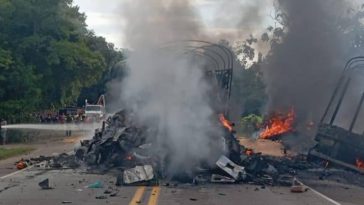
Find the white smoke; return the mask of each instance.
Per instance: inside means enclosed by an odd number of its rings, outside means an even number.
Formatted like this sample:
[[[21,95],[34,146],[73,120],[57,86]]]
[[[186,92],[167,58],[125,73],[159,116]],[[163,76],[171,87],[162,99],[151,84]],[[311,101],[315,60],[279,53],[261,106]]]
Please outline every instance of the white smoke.
[[[163,161],[169,161],[166,165],[167,171],[171,174],[192,172],[200,162],[215,162],[217,157],[222,153],[222,143],[216,143],[214,136],[221,136],[220,131],[214,124],[214,113],[209,105],[208,98],[209,85],[204,79],[203,64],[194,62],[192,57],[176,51],[183,51],[182,47],[171,50],[159,48],[166,42],[174,42],[202,37],[201,26],[196,19],[199,19],[188,1],[173,0],[132,0],[123,4],[122,11],[123,19],[126,19],[125,25],[126,41],[132,50],[127,62],[130,69],[128,75],[121,85],[121,93],[122,104],[135,112],[138,118],[144,124],[152,123],[158,127],[158,133],[154,143],[154,150]]]

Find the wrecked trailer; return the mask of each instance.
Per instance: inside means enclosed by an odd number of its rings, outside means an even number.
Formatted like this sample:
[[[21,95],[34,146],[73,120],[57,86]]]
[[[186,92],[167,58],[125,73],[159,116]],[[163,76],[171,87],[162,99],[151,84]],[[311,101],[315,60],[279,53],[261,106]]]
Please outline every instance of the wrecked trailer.
[[[196,167],[196,172],[184,175],[182,170],[181,176],[164,176],[164,163],[166,163],[153,154],[153,142],[147,142],[147,134],[154,133],[152,128],[139,128],[133,120],[134,114],[130,111],[122,110],[108,120],[101,130],[96,130],[94,137],[90,140],[81,141],[81,147],[76,150],[76,158],[93,169],[100,169],[103,171],[108,171],[114,169],[120,170],[117,182],[118,185],[125,185],[154,184],[159,180],[175,180],[183,182],[190,182],[195,184],[204,183],[234,183],[247,182],[272,185],[276,182],[280,174],[295,174],[285,167],[293,165],[295,163],[281,163],[282,167],[275,168],[281,165],[279,160],[263,156],[259,153],[249,152],[245,151],[250,149],[243,147],[236,138],[235,132],[232,128],[233,124],[227,121],[215,126],[221,126],[223,135],[221,136],[226,155],[222,155],[217,159],[215,164],[208,166],[201,164],[201,167]]]
[[[130,184],[141,182],[148,181],[157,175],[152,173],[158,173],[159,177],[163,175],[164,171],[161,165],[165,163],[160,161],[156,155],[155,157],[151,150],[153,147],[153,142],[147,142],[147,135],[153,135],[153,128],[138,127],[133,119],[134,115],[132,111],[122,110],[107,120],[102,129],[95,130],[95,134],[91,140],[84,140],[80,142],[81,146],[75,152],[76,158],[93,169],[98,168],[105,171],[114,168],[119,168],[123,170],[123,184]],[[232,177],[237,181],[245,176],[244,168],[237,165],[236,163],[240,162],[240,155],[241,151],[239,143],[231,131],[225,130],[222,138],[225,145],[224,147],[228,157],[223,156],[218,160],[216,164],[220,169],[224,170],[227,177]],[[229,165],[234,166],[231,170]],[[213,169],[213,166],[208,169]],[[148,136],[152,138],[153,136]]]
[[[309,155],[310,159],[319,158],[323,160],[329,161],[333,163],[353,170],[359,172],[364,173],[364,169],[357,166],[357,160],[364,159],[364,135],[360,135],[349,131],[345,129],[340,127],[327,124],[322,124],[319,128],[315,139],[318,143],[309,151]]]
[[[355,83],[355,75],[358,76],[357,71],[363,68],[363,63],[364,57],[359,57],[351,58],[346,64],[344,71],[337,84],[322,117],[320,121],[315,139],[317,143],[309,152],[310,159],[316,159],[318,158],[322,160],[329,161],[337,165],[345,167],[358,172],[364,173],[364,169],[360,166],[360,162],[364,159],[364,135],[363,131],[359,134],[355,127],[358,123],[359,116],[361,112],[364,99],[364,91],[362,91],[359,101],[358,101],[351,119],[349,127],[345,128],[344,126],[335,124],[338,120],[338,115],[346,100],[352,101],[352,96],[348,99],[348,93],[351,84]],[[355,93],[358,95],[357,89]]]

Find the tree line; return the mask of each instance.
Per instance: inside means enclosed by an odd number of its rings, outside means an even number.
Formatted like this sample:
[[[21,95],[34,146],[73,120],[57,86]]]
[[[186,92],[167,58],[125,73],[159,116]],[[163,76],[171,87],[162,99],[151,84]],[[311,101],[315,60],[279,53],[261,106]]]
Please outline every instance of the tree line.
[[[0,118],[13,122],[24,121],[33,112],[52,107],[57,108],[68,105],[73,105],[82,102],[87,98],[96,100],[97,96],[105,92],[105,85],[111,73],[120,68],[119,62],[125,58],[123,52],[115,49],[113,44],[109,43],[102,37],[97,36],[87,28],[85,15],[79,11],[79,7],[74,5],[72,0],[0,0]]]

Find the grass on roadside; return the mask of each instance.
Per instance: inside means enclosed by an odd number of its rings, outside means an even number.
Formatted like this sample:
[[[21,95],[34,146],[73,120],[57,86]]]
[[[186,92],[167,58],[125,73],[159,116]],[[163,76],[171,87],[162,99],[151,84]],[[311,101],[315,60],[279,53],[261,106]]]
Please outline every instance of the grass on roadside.
[[[11,157],[20,155],[28,153],[34,150],[34,148],[28,147],[23,147],[7,148],[1,148],[0,146],[0,160],[6,159]]]

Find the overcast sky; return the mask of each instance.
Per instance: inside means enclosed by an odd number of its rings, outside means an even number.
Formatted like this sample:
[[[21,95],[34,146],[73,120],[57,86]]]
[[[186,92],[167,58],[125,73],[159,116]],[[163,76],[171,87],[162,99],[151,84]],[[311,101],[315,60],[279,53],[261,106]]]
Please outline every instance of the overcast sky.
[[[94,30],[97,35],[104,36],[108,41],[113,43],[120,48],[124,47],[122,30],[123,26],[123,19],[119,16],[122,0],[83,0],[74,0],[74,3],[80,7],[80,11],[85,13],[87,17],[86,23],[90,29]],[[221,8],[221,2],[219,5],[220,0],[191,0],[199,12],[202,21],[210,32],[216,33],[220,32],[229,33],[237,33],[235,25],[238,23],[233,21],[216,23],[216,14]],[[270,5],[263,9],[264,15],[268,19],[272,10],[271,3],[266,5]],[[230,0],[244,4],[249,5],[250,1],[257,1],[255,0]],[[223,11],[228,14],[233,12],[228,11]],[[237,11],[235,15],[240,15]],[[232,19],[238,20],[238,17]],[[229,9],[237,9],[235,8],[226,8]],[[265,0],[269,3],[271,1]],[[239,29],[245,29],[240,27],[239,27]],[[267,26],[265,25],[261,27]]]

